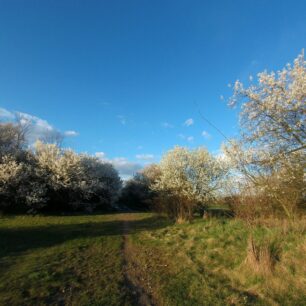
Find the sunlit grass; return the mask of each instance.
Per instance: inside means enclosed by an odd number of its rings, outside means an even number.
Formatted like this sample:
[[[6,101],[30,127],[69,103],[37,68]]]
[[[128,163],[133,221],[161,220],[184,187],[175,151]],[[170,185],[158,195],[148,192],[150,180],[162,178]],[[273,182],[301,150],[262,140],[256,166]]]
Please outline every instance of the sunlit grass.
[[[157,305],[303,305],[306,297],[306,236],[304,220],[297,220],[294,224],[273,220],[261,222],[251,227],[241,220],[212,218],[206,220],[196,219],[192,223],[176,224],[169,220],[153,214],[117,214],[113,215],[71,216],[23,216],[0,218],[0,305],[39,305],[54,304],[77,305],[132,305],[131,293],[126,286],[124,277],[123,236],[123,222],[128,222],[129,234],[128,240],[131,258],[136,276]],[[251,236],[258,249],[268,246],[270,242],[277,243],[278,258],[269,273],[263,273],[248,262],[248,245]]]
[[[305,269],[306,255],[305,249],[306,245],[306,233],[303,229],[303,220],[286,230],[286,235],[283,234],[284,228],[281,222],[272,226],[264,225],[248,226],[243,221],[232,219],[221,219],[213,218],[206,220],[196,220],[190,224],[173,225],[154,231],[137,233],[133,237],[133,244],[141,249],[143,253],[152,251],[161,255],[152,265],[157,267],[159,261],[166,261],[169,265],[167,269],[161,269],[151,275],[152,281],[158,288],[155,293],[158,299],[164,299],[171,305],[193,305],[260,304],[303,305],[306,297],[306,273]],[[248,255],[248,242],[251,235],[258,245],[266,245],[267,241],[273,242],[277,241],[280,257],[272,271],[267,275],[256,272],[246,259]],[[153,258],[140,257],[143,265],[148,264]]]

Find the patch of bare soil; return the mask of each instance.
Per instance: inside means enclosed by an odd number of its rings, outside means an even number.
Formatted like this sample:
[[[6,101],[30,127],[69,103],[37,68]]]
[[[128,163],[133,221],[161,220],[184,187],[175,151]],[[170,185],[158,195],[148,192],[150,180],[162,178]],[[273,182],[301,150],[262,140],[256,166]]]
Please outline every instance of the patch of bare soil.
[[[145,269],[135,260],[135,256],[137,256],[137,252],[134,252],[133,248],[129,242],[128,233],[129,235],[129,226],[128,217],[123,222],[123,246],[124,266],[125,284],[127,288],[130,292],[133,300],[133,305],[146,306],[151,306],[158,305],[154,302],[153,302],[151,286],[148,276]]]

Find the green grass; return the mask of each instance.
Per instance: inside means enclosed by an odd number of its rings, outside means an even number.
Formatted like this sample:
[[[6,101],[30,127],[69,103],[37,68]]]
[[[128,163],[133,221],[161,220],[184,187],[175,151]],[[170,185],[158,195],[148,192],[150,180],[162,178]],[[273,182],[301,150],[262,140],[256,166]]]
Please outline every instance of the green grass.
[[[239,220],[210,218],[206,220],[198,219],[190,224],[176,224],[164,218],[150,214],[114,214],[108,215],[74,216],[16,216],[0,218],[0,305],[135,305],[124,275],[123,228],[123,221],[128,223],[130,233],[128,239],[129,255],[135,278],[139,280],[139,284],[150,294],[156,305],[305,305],[306,295],[306,241],[305,220],[299,220],[293,225],[276,221],[258,224],[251,227]],[[270,276],[256,273],[246,261],[248,240],[251,235],[259,246],[267,242],[276,243],[280,249],[280,258]]]
[[[282,222],[269,226],[259,225],[250,227],[241,221],[233,219],[220,219],[213,218],[206,220],[199,219],[190,224],[173,225],[152,231],[145,231],[132,234],[131,239],[135,249],[139,251],[137,257],[140,266],[150,266],[147,270],[151,287],[155,288],[153,294],[159,302],[168,305],[305,305],[306,297],[306,271],[305,267],[306,257],[306,239],[305,220],[300,220],[293,226],[286,228]],[[273,243],[277,242],[281,250],[280,261],[276,264],[274,272],[269,275],[263,275],[256,273],[246,261],[248,240],[251,234],[259,245],[269,241]]]
[[[36,305],[55,304],[78,305],[118,305],[128,300],[123,278],[121,249],[122,245],[121,224],[117,215],[98,215],[94,216],[37,217],[23,216],[4,218],[0,219],[0,305]]]

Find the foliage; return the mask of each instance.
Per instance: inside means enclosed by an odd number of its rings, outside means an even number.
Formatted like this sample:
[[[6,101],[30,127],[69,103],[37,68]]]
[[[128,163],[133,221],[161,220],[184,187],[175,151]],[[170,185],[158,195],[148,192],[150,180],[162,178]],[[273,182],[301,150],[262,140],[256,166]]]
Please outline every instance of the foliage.
[[[134,175],[134,177],[125,182],[124,186],[122,189],[121,194],[119,199],[119,203],[131,209],[143,211],[144,210],[149,210],[153,208],[156,196],[156,192],[152,190],[152,186],[156,183],[157,179],[160,177],[161,173],[159,165],[155,164],[150,164],[143,169],[139,172]]]
[[[306,111],[306,67],[303,52],[294,62],[293,67],[289,64],[281,71],[268,73],[264,72],[258,74],[258,84],[252,84],[247,88],[239,81],[235,82],[234,94],[230,101],[231,106],[242,101],[242,110],[240,116],[240,122],[242,131],[241,140],[233,140],[223,148],[226,157],[232,165],[232,175],[237,178],[238,173],[241,177],[235,180],[235,185],[231,187],[242,196],[239,200],[240,208],[245,206],[245,212],[253,213],[259,207],[263,214],[268,206],[271,214],[281,212],[289,218],[293,217],[299,207],[304,204],[305,186],[304,176],[305,162],[305,143],[306,131],[305,127]],[[259,204],[253,203],[251,208],[244,200],[255,199],[250,202],[255,202]]]
[[[70,150],[66,150],[60,149],[56,144],[45,144],[39,141],[34,145],[34,151],[23,151],[23,156],[5,155],[3,156],[0,163],[0,209],[7,211],[26,210],[31,213],[43,210],[53,211],[84,210],[91,211],[96,208],[103,209],[110,209],[112,205],[117,198],[121,187],[121,181],[117,172],[110,163],[102,163],[99,159],[84,155],[80,155]]]
[[[141,174],[136,174],[134,177],[125,182],[124,186],[123,186],[119,200],[119,203],[131,209],[136,210],[146,210],[150,209],[151,199],[151,192],[146,182]]]
[[[6,155],[12,155],[16,156],[22,149],[25,144],[25,136],[26,130],[21,125],[17,125],[10,123],[0,123],[0,158],[4,157]]]
[[[304,59],[303,53],[295,59],[293,66],[288,64],[281,71],[268,73],[267,71],[258,74],[258,84],[252,84],[246,89],[241,82],[236,81],[234,88],[234,94],[229,103],[233,105],[242,100],[243,104],[240,116],[240,121],[243,132],[243,137],[244,141],[261,146],[268,146],[270,152],[277,154],[287,154],[305,149],[306,133],[305,121],[306,119],[306,63]]]
[[[270,241],[268,240],[261,243],[257,243],[251,235],[248,241],[247,251],[246,264],[251,267],[254,272],[257,273],[266,275],[274,272],[276,264],[280,261],[281,253],[280,243],[274,240]]]
[[[202,148],[194,150],[189,150],[186,148],[176,147],[163,156],[160,165],[161,174],[153,186],[153,190],[158,191],[160,208],[171,216],[181,221],[192,218],[194,208],[198,205],[206,205],[215,198],[217,192],[221,187],[220,183],[222,178],[226,175],[227,170],[222,161],[210,155],[206,149]]]

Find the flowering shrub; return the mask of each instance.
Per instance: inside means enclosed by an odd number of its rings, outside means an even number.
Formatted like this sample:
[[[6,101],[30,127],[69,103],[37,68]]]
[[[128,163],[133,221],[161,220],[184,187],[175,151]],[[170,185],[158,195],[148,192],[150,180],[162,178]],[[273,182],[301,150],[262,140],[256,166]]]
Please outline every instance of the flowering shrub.
[[[293,65],[287,64],[285,68],[275,73],[258,73],[258,83],[245,88],[241,82],[237,81],[234,87],[234,94],[230,101],[231,106],[242,101],[242,108],[240,116],[240,121],[242,132],[241,141],[232,141],[223,149],[227,159],[231,162],[233,175],[240,174],[242,183],[240,190],[240,204],[243,204],[243,197],[251,203],[259,203],[250,207],[246,207],[245,211],[256,210],[255,205],[259,206],[265,202],[265,211],[268,206],[271,213],[278,213],[282,211],[287,217],[291,218],[300,204],[304,202],[305,190],[304,171],[305,167],[306,137],[305,121],[306,117],[306,63],[303,52],[295,61]],[[250,201],[250,199],[256,199],[257,195],[257,201]],[[263,212],[264,208],[259,210]]]
[[[194,209],[198,204],[203,205],[207,204],[214,199],[218,191],[221,187],[221,181],[227,173],[227,168],[222,161],[212,156],[206,149],[202,148],[194,150],[189,150],[186,148],[176,147],[164,155],[159,166],[161,174],[153,185],[153,190],[157,192],[159,196],[159,205],[162,210],[178,220],[189,220],[192,218]]]
[[[111,164],[103,163],[97,159],[86,155],[80,155],[70,150],[63,150],[54,144],[45,144],[38,141],[35,145],[34,152],[29,151],[24,153],[22,158],[17,158],[11,155],[6,155],[1,158],[0,167],[0,209],[5,210],[10,210],[25,209],[29,212],[36,212],[42,209],[52,211],[77,210],[87,210],[91,211],[96,208],[105,209],[110,208],[116,199],[121,187],[121,181],[117,172]]]

